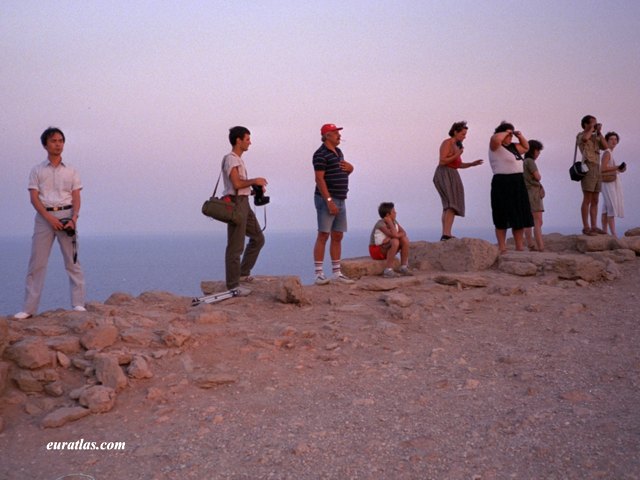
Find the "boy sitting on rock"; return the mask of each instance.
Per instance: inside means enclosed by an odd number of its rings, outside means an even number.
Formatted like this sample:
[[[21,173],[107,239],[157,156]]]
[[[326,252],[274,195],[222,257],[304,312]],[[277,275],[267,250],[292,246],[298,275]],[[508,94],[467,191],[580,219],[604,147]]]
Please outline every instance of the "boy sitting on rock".
[[[384,278],[392,278],[399,275],[393,270],[394,260],[399,250],[401,255],[401,266],[398,272],[402,275],[412,275],[409,270],[408,266],[409,248],[409,240],[406,232],[396,220],[396,211],[392,202],[382,202],[378,209],[381,220],[378,220],[374,226],[370,238],[369,251],[371,258],[378,260],[386,260],[386,265],[383,274]]]

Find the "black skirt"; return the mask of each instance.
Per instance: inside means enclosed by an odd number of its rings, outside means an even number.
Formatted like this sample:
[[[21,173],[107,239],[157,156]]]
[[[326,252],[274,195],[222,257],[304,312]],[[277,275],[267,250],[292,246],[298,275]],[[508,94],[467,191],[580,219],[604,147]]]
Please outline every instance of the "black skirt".
[[[515,174],[497,174],[493,176],[491,187],[491,197],[492,217],[495,228],[500,229],[510,229],[517,230],[530,227],[534,225],[528,195],[522,172]]]

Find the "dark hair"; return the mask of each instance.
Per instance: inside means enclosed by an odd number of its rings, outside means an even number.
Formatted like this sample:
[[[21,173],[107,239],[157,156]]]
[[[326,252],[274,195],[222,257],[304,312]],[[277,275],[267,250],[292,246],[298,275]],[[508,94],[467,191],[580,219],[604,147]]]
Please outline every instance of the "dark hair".
[[[467,130],[468,129],[467,122],[465,121],[458,121],[460,122],[455,122],[451,127],[449,131],[449,136],[452,137],[457,133],[463,130]]]
[[[43,147],[45,147],[49,138],[53,136],[54,134],[58,133],[62,136],[63,142],[63,143],[66,141],[64,133],[58,128],[56,127],[48,127],[42,134],[40,138]]]
[[[611,132],[606,133],[605,138],[606,141],[608,141],[610,137],[614,136],[617,138],[618,142],[620,141],[620,137],[619,136],[615,131],[611,131]]]
[[[584,129],[589,122],[596,117],[592,116],[593,115],[586,115],[582,118],[581,123],[581,125],[583,129]]]
[[[543,148],[543,144],[540,141],[536,140],[529,140],[528,142],[529,144],[529,148],[525,155],[525,158],[533,158],[533,155],[535,151],[542,151],[544,147]]]
[[[495,128],[494,134],[505,132],[508,130],[515,130],[515,128],[512,124],[505,121],[502,121],[499,126]]]
[[[250,131],[245,127],[240,126],[236,126],[229,129],[229,140],[232,146],[235,146],[238,139],[242,140],[245,136],[245,135],[249,134],[250,136]]]
[[[387,215],[391,213],[391,212],[394,208],[394,203],[390,202],[384,202],[379,205],[378,210],[378,211],[380,218],[384,218]]]

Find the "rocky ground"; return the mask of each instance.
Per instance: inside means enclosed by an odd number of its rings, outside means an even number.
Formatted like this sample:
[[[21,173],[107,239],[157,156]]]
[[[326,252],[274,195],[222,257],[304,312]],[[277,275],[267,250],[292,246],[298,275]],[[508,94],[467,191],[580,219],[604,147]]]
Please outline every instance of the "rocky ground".
[[[53,311],[22,322],[0,318],[0,478],[5,479],[369,479],[635,479],[640,477],[640,323],[640,273],[637,242],[620,243],[605,237],[548,237],[548,253],[511,252],[498,258],[495,247],[483,241],[464,239],[432,244],[417,241],[412,256],[415,276],[386,280],[372,274],[381,266],[368,260],[347,261],[344,268],[360,278],[354,285],[300,286],[296,278],[257,277],[251,296],[191,308],[189,299],[162,292],[147,292],[136,298],[119,292],[104,303],[89,304],[87,313]],[[126,442],[124,450],[91,450],[91,442]],[[73,442],[69,450],[46,449],[53,442]],[[203,290],[215,290],[218,284],[204,283]]]

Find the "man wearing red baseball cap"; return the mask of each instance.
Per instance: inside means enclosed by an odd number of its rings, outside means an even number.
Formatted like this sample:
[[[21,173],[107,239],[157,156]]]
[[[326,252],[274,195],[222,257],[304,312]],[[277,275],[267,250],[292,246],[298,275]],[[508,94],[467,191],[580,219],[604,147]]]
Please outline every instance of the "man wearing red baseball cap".
[[[341,255],[341,242],[344,234],[347,230],[346,201],[348,189],[348,177],[354,169],[353,165],[344,160],[343,152],[337,147],[340,143],[342,127],[338,127],[334,124],[326,124],[321,127],[321,136],[322,144],[313,155],[313,162],[316,184],[314,201],[317,213],[318,233],[314,248],[315,284],[322,285],[329,283],[323,272],[324,257],[327,240],[331,239],[329,248],[332,265],[333,281],[348,284],[355,283],[343,274],[340,267]]]

